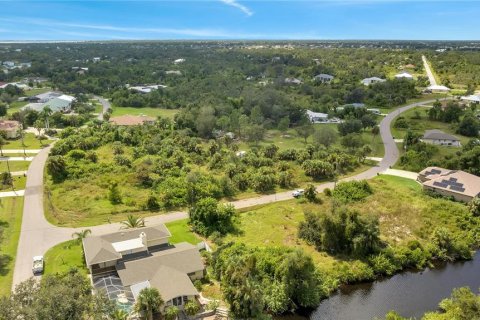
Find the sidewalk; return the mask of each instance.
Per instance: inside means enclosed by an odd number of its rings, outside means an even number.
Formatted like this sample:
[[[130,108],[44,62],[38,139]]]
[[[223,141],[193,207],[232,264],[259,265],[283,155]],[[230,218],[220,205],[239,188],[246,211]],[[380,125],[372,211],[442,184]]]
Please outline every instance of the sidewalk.
[[[20,196],[24,196],[24,194],[25,190],[18,190],[16,191],[12,191],[0,192],[0,198],[13,197]]]
[[[31,161],[33,160],[33,157],[0,157],[0,161]]]
[[[403,170],[393,169],[387,169],[386,171],[381,174],[390,175],[391,175],[405,178],[415,180],[417,180],[418,174],[419,173],[407,171]]]
[[[3,153],[6,154],[23,154],[24,152],[24,150],[22,149],[3,149]],[[25,153],[30,154],[36,154],[40,152],[42,150],[40,149],[25,149]]]

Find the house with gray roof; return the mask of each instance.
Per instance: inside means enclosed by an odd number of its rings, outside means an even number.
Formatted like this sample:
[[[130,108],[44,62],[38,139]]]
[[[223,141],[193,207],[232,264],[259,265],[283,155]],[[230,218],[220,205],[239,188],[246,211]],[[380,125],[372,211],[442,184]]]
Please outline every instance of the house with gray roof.
[[[323,83],[330,83],[334,78],[334,76],[327,74],[319,74],[314,77],[314,81],[320,82]]]
[[[369,77],[371,78],[366,78],[361,81],[362,84],[366,86],[368,86],[377,83],[386,82],[386,80],[378,77]]]
[[[114,233],[97,236],[86,237],[83,241],[84,254],[86,263],[91,275],[94,286],[97,290],[106,290],[109,298],[113,300],[124,300],[132,306],[141,290],[148,287],[153,287],[159,290],[166,307],[174,305],[182,309],[186,301],[198,299],[199,294],[192,282],[203,278],[205,268],[197,246],[184,242],[173,245],[169,243],[171,234],[164,224],[154,226],[123,230]]]
[[[435,130],[427,130],[421,140],[426,143],[437,145],[447,146],[451,146],[460,147],[461,145],[460,140],[455,136],[446,133],[440,130],[439,130],[433,129]]]
[[[58,112],[67,113],[71,111],[73,102],[75,101],[75,97],[51,91],[35,96],[35,98],[30,98],[31,101],[37,101],[26,105],[21,109],[23,110],[30,109],[35,111],[40,112],[48,106],[53,112]]]

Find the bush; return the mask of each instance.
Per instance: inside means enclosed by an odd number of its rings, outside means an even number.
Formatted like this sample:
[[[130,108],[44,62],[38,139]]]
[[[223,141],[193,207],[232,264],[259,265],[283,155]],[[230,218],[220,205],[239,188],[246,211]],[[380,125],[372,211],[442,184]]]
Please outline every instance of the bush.
[[[330,197],[332,196],[332,190],[329,188],[325,188],[323,192],[325,195],[325,196]]]
[[[373,193],[372,189],[366,180],[356,181],[342,182],[338,183],[333,192],[333,197],[343,203],[348,203],[360,201],[364,199]]]
[[[114,205],[122,203],[122,197],[118,187],[118,184],[116,183],[111,183],[109,189],[108,198],[112,205],[113,203]]]
[[[403,117],[401,116],[397,118],[394,123],[394,127],[397,128],[408,129],[409,127],[407,120]]]
[[[160,207],[157,197],[154,194],[150,194],[146,202],[146,209],[151,210],[149,211],[154,211],[159,209]]]

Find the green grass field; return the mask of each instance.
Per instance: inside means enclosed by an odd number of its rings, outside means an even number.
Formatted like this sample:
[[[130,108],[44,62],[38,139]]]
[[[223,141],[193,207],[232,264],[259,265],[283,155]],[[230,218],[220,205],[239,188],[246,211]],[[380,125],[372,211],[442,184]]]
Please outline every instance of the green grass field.
[[[13,270],[15,262],[16,254],[21,227],[23,208],[23,197],[14,197],[10,198],[2,198],[0,204],[0,228],[1,232],[0,245],[0,296],[4,296],[10,293],[13,275]]]
[[[37,88],[30,90],[25,91],[25,95],[28,96],[28,97],[33,96],[50,91],[53,90],[49,87],[45,87],[43,88]]]
[[[31,162],[29,161],[9,161],[9,165],[10,169],[11,172],[20,171],[26,171],[28,168]],[[7,162],[5,161],[0,161],[0,172],[4,172],[8,171],[7,164]]]
[[[144,107],[140,108],[128,107],[121,107],[113,106],[113,111],[112,116],[131,115],[144,115],[154,117],[160,116],[168,118],[173,119],[174,115],[180,111],[177,109],[166,109],[156,108]]]
[[[26,133],[24,136],[23,142],[25,145],[25,149],[40,149],[45,146],[52,142],[51,140],[42,140],[41,144],[40,142],[33,133]],[[3,147],[4,150],[10,149],[14,149],[23,150],[22,141],[20,138],[18,138],[14,140],[6,140],[7,143]]]
[[[64,273],[73,268],[77,268],[81,274],[87,275],[88,270],[87,269],[84,262],[83,251],[82,252],[81,242],[75,240],[71,240],[66,242],[61,243],[48,250],[44,256],[45,263],[44,274],[46,275],[60,273]]]
[[[8,116],[9,115],[14,113],[20,111],[21,108],[25,106],[28,102],[20,101],[15,101],[11,103],[7,111]]]

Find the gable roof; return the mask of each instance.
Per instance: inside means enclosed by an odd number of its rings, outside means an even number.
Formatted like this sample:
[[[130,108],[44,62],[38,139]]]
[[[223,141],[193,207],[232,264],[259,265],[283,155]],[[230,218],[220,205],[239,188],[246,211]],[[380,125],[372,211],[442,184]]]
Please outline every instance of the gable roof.
[[[445,140],[460,141],[457,137],[446,133],[440,130],[435,129],[433,130],[427,130],[424,135],[423,138],[423,139],[428,140]]]

